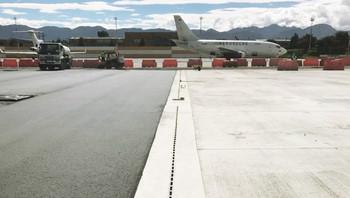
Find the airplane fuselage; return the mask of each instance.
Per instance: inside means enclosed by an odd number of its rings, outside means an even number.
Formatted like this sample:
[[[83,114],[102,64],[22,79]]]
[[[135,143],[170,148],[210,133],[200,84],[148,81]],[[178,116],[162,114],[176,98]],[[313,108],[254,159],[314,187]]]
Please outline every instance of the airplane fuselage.
[[[211,56],[221,57],[225,57],[225,54],[222,49],[228,49],[234,51],[239,51],[243,53],[236,56],[247,57],[247,58],[254,57],[277,57],[285,53],[284,49],[277,44],[269,42],[256,41],[246,40],[198,40],[196,41],[191,41],[184,43],[177,43],[179,46],[201,54],[208,54]],[[227,54],[231,54],[228,51]]]

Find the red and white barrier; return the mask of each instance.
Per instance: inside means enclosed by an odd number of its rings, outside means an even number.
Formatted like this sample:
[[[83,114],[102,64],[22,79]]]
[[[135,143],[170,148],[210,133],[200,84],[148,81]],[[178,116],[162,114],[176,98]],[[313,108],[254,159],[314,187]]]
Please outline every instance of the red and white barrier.
[[[2,67],[18,67],[18,63],[16,59],[12,58],[6,58],[3,60]]]
[[[319,59],[317,58],[306,58],[304,61],[304,65],[302,66],[319,66]]]
[[[33,59],[20,59],[19,62],[19,67],[35,67]]]
[[[178,63],[176,59],[165,59],[163,62],[163,68],[174,67],[178,67]]]
[[[203,63],[201,59],[189,59],[187,63],[187,67],[199,66],[203,66]]]
[[[298,69],[298,63],[297,61],[289,60],[280,60],[278,64],[277,70],[281,71],[286,70],[290,70],[297,71]]]
[[[142,68],[143,68],[147,67],[148,69],[148,67],[153,68],[157,67],[157,62],[154,60],[143,60],[142,63]]]
[[[125,59],[127,60],[124,60],[124,68],[133,68],[134,66],[133,60],[129,59]]]
[[[72,67],[84,67],[84,60],[73,60],[72,65]]]
[[[247,59],[238,59],[236,60],[238,65],[239,66],[248,66],[248,62]]]
[[[329,60],[325,61],[323,68],[323,70],[344,70],[345,68],[344,63],[340,60]]]
[[[350,58],[342,58],[340,59],[345,66],[350,66]]]
[[[223,66],[224,67],[238,67],[238,61],[236,60],[232,60],[234,61],[224,61]]]
[[[213,60],[212,63],[212,67],[216,68],[214,67],[216,67],[220,68],[224,66],[223,65],[226,59],[221,58],[217,58]]]
[[[266,60],[267,59],[259,58],[260,59],[255,58],[253,59],[252,60],[252,66],[266,66],[267,65]]]
[[[97,59],[95,60],[84,60],[83,65],[84,68],[97,68],[100,64],[100,63]]]

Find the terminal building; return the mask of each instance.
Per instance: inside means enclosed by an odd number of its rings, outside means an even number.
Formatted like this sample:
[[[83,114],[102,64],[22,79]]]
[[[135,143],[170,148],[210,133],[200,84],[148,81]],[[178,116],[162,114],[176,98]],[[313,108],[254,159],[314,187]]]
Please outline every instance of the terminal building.
[[[125,32],[125,38],[107,37],[73,37],[69,39],[69,47],[74,51],[82,51],[87,50],[87,54],[79,54],[78,56],[82,58],[90,58],[97,57],[101,51],[113,51],[117,50],[127,58],[193,58],[200,57],[200,55],[188,50],[182,48],[176,47],[176,45],[171,39],[179,39],[176,32]]]

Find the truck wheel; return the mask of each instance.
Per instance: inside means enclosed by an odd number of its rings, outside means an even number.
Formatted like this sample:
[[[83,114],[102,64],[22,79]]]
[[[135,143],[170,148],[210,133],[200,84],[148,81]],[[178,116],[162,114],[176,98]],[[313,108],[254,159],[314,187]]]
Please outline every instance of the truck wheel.
[[[60,65],[59,68],[61,70],[67,69],[66,68],[67,63],[66,65],[67,62],[64,60],[62,60]]]
[[[41,71],[45,71],[47,68],[47,66],[40,64],[39,63],[39,67]]]
[[[72,65],[72,61],[71,59],[68,63],[67,67],[65,68],[67,69],[71,69]]]

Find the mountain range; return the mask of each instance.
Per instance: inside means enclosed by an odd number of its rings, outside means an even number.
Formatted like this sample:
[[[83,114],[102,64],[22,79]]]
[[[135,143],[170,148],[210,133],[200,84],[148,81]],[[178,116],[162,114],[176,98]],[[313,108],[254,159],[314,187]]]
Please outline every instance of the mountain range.
[[[305,35],[310,33],[310,27],[303,29],[295,27],[282,27],[274,24],[264,28],[252,27],[231,29],[231,30],[224,32],[219,32],[213,29],[203,30],[192,30],[198,37],[208,39],[282,39],[290,39],[295,33],[302,37]],[[72,29],[52,26],[48,26],[37,29],[22,25],[15,25],[1,26],[0,24],[0,39],[20,38],[24,38],[23,33],[14,33],[14,31],[18,31],[35,30],[44,32],[44,40],[67,40],[72,37],[96,37],[98,31],[107,31],[109,35],[113,37],[116,36],[116,30],[110,29],[108,30],[100,26],[91,27],[83,26]],[[314,37],[321,38],[335,34],[337,30],[329,25],[323,24],[313,25],[312,31]],[[118,37],[124,37],[126,32],[171,32],[170,30],[162,29],[151,29],[145,30],[138,28],[126,28],[124,29],[118,29]]]

